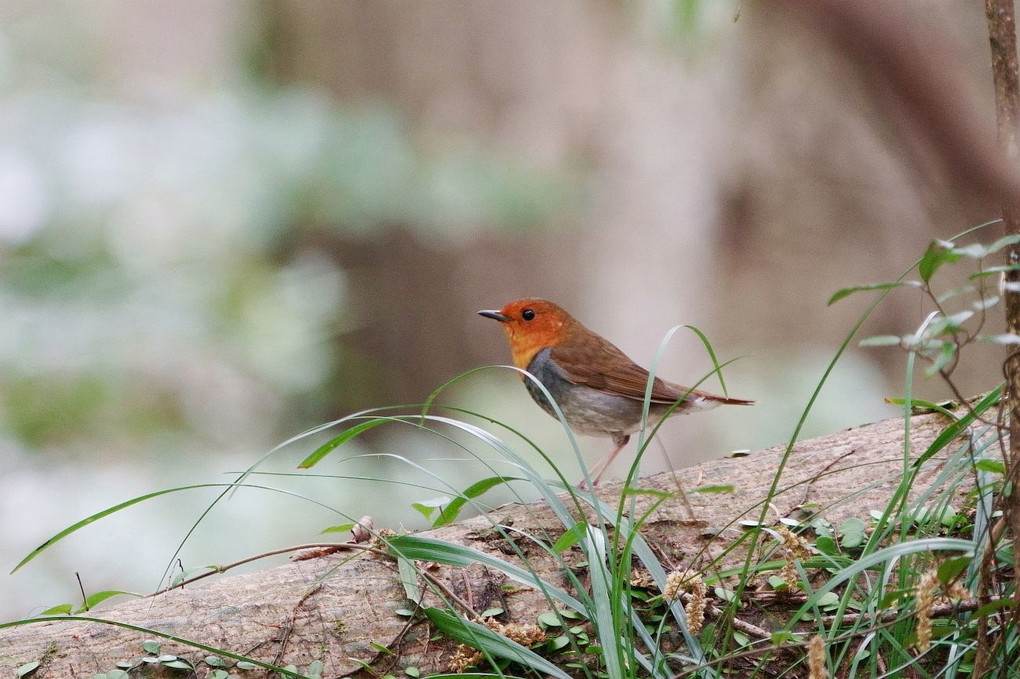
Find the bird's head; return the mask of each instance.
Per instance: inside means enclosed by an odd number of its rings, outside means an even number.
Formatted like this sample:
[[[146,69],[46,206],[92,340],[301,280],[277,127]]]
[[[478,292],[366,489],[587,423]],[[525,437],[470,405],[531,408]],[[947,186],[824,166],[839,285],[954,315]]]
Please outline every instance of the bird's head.
[[[543,349],[556,346],[563,342],[570,331],[577,323],[568,313],[554,303],[539,298],[524,298],[509,303],[498,310],[479,310],[479,315],[499,321],[509,341],[514,363],[518,368],[526,369],[536,354]]]

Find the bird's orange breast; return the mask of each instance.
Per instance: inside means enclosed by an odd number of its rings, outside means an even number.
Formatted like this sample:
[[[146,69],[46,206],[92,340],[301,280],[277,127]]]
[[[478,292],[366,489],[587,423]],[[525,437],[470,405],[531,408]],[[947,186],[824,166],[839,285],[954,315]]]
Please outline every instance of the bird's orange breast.
[[[539,323],[529,324],[505,323],[502,327],[508,339],[514,364],[518,368],[526,370],[537,353],[546,348],[557,346],[560,342],[563,334],[563,323],[558,319],[548,318]]]

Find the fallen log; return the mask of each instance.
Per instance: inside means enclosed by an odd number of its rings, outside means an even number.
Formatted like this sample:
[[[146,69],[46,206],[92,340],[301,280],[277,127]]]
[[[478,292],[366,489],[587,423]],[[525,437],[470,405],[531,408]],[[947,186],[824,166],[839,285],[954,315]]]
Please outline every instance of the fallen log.
[[[26,663],[39,662],[31,677],[88,677],[138,663],[148,654],[141,676],[189,676],[187,669],[160,663],[141,646],[154,635],[136,628],[146,628],[164,635],[159,653],[192,665],[190,676],[204,677],[214,668],[203,661],[216,648],[279,666],[293,665],[303,671],[319,660],[329,678],[357,673],[370,664],[379,674],[416,666],[424,673],[448,670],[454,643],[435,640],[428,621],[406,615],[411,608],[393,558],[352,546],[332,554],[246,574],[217,576],[196,584],[114,606],[89,614],[109,623],[74,620],[48,620],[0,629],[0,671],[11,677]],[[743,562],[747,550],[724,551],[742,531],[740,520],[757,521],[786,447],[779,446],[744,456],[710,461],[691,468],[641,479],[638,487],[663,491],[671,495],[652,510],[640,532],[666,563],[681,568],[722,568]],[[890,419],[797,443],[787,461],[777,491],[765,512],[767,522],[796,513],[798,507],[811,506],[834,525],[853,515],[867,520],[868,509],[883,509],[904,474],[904,421]],[[515,561],[523,553],[536,575],[563,586],[563,564],[523,537],[515,541],[516,553],[493,525],[512,526],[514,536],[543,536],[554,542],[565,529],[544,501],[529,505],[512,504],[456,524],[421,533],[429,537],[471,547],[504,560]],[[467,568],[419,564],[445,590],[476,612],[499,607],[507,620],[533,623],[550,605],[534,588],[513,587],[501,573],[480,563]],[[942,414],[926,414],[910,418],[911,457],[916,460],[951,421]],[[928,488],[942,467],[941,455],[926,460],[914,492]],[[599,488],[599,497],[616,507],[622,487],[611,483]],[[654,495],[635,495],[632,516],[640,516],[653,505]],[[971,488],[963,485],[948,492],[963,494]]]

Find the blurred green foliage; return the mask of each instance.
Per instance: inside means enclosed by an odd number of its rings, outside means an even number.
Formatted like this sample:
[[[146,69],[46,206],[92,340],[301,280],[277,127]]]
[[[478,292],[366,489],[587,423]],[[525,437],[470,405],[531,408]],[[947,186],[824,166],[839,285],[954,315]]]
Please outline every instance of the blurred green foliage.
[[[321,417],[330,398],[324,391],[347,360],[360,380],[371,377],[339,340],[349,302],[343,269],[313,235],[318,231],[364,239],[391,225],[453,243],[482,229],[527,227],[546,219],[564,193],[564,179],[517,166],[469,141],[422,146],[398,112],[382,104],[346,110],[321,92],[244,83],[155,101],[104,93],[81,62],[97,58],[85,30],[73,46],[59,47],[46,22],[66,31],[68,22],[39,9],[0,30],[0,238],[0,448],[117,454],[157,437],[175,446],[263,444]]]

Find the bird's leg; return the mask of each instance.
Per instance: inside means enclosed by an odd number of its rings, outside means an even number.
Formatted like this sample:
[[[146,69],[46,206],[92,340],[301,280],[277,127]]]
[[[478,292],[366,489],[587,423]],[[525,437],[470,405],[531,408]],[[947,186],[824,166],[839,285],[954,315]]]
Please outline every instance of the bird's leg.
[[[628,442],[630,437],[629,435],[614,435],[613,440],[617,445],[613,450],[599,460],[593,468],[589,471],[589,475],[592,479],[592,485],[597,486],[602,475],[615,458]],[[579,485],[580,489],[584,487],[584,480]]]

